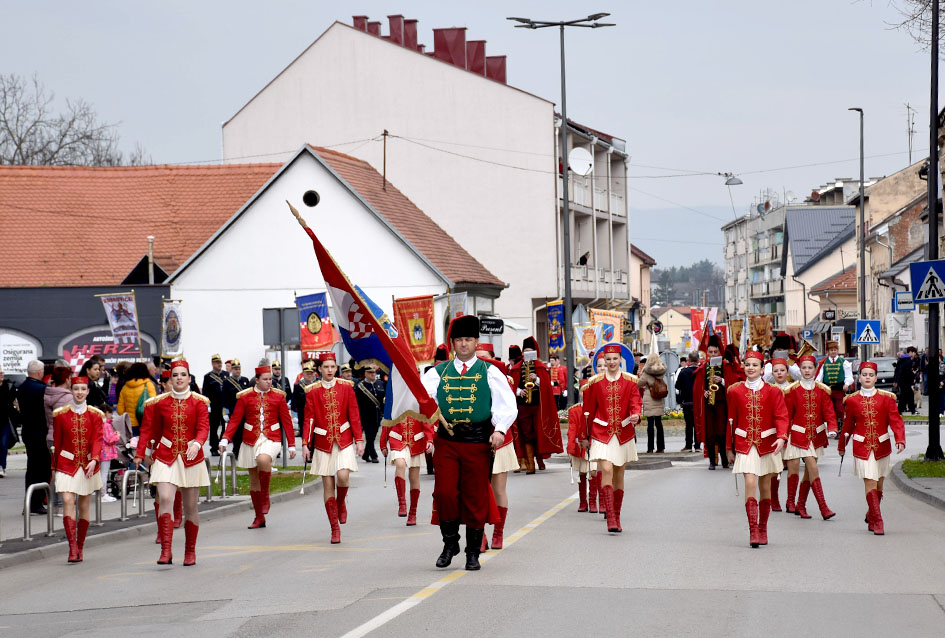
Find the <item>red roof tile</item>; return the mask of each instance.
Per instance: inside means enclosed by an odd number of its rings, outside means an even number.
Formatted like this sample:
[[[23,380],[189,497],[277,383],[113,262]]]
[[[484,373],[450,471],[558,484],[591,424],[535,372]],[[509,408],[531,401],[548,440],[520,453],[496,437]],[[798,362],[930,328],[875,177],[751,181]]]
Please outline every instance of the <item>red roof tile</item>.
[[[155,236],[155,261],[171,274],[259,190],[281,165],[277,164],[230,164],[209,166],[84,167],[0,166],[0,215],[3,230],[0,234],[0,287],[39,286],[118,285],[147,252],[147,235]]]
[[[505,283],[500,280],[471,255],[450,235],[388,181],[386,191],[382,187],[382,176],[367,162],[332,150],[312,146],[314,151],[379,213],[389,221],[391,225],[451,281],[456,284],[475,284],[504,287]]]
[[[855,264],[848,267],[841,272],[819,283],[812,287],[811,293],[818,292],[847,291],[856,291],[857,287],[856,278],[856,266]]]
[[[645,265],[653,266],[657,263],[654,258],[650,256],[635,245],[631,243],[631,253],[637,256],[643,261]]]

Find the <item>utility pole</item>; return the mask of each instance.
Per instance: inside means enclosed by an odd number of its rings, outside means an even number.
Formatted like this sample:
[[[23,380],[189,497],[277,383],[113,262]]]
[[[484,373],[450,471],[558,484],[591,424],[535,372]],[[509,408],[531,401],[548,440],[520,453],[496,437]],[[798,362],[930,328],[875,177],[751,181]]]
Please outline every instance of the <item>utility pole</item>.
[[[386,191],[386,151],[387,139],[389,134],[388,130],[384,129],[382,134],[383,140],[383,157],[382,180],[382,190]]]
[[[865,250],[866,227],[865,222],[865,185],[864,158],[864,113],[862,108],[854,107],[847,110],[859,112],[860,126],[860,175],[859,198],[859,227],[858,231],[859,265],[859,288],[858,292],[860,309],[859,313],[861,321],[867,319],[866,307]],[[869,345],[859,344],[860,361],[867,361],[869,357]]]
[[[914,127],[915,117],[915,109],[912,108],[908,102],[904,104],[907,110],[907,125],[908,147],[908,152],[909,164],[911,167],[913,160],[913,137],[916,131]]]
[[[939,199],[939,185],[941,178],[939,166],[938,133],[938,119],[939,113],[938,98],[939,26],[939,0],[933,0],[932,5],[930,115],[930,133],[928,187],[929,233],[928,246],[928,260],[935,260],[939,258],[939,217],[941,203]],[[940,346],[940,303],[930,303],[929,308],[929,332],[928,341],[931,360],[928,367],[929,401],[929,442],[925,457],[926,461],[945,460],[940,440],[940,420],[938,408],[940,399],[938,354]]]

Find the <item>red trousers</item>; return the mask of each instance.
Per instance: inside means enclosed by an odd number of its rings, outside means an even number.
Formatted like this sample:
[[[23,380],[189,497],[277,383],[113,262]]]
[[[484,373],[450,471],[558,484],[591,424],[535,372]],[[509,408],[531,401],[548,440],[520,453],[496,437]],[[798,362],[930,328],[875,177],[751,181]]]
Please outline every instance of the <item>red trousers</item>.
[[[846,394],[843,390],[831,389],[831,398],[836,416],[838,425],[838,429],[842,429],[844,409],[844,399]]]
[[[491,488],[490,479],[491,447],[489,443],[465,443],[450,441],[438,436],[434,453],[434,473],[435,479],[433,495],[440,521],[459,521],[471,529],[483,529],[489,516]]]
[[[519,435],[523,444],[531,444],[537,446],[540,410],[540,405],[519,405],[517,422]]]

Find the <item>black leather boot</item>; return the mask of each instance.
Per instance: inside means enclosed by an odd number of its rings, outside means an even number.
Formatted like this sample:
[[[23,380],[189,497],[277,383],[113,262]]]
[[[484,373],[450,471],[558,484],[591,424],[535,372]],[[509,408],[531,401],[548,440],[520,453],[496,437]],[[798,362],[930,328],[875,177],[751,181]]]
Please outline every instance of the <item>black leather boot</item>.
[[[484,533],[484,529],[474,529],[467,526],[466,531],[466,561],[465,570],[480,570],[479,557]]]
[[[460,553],[459,538],[459,520],[455,521],[440,521],[440,529],[444,544],[444,548],[436,562],[437,568],[444,568],[450,565],[452,558]],[[480,542],[481,540],[481,529],[480,531]]]

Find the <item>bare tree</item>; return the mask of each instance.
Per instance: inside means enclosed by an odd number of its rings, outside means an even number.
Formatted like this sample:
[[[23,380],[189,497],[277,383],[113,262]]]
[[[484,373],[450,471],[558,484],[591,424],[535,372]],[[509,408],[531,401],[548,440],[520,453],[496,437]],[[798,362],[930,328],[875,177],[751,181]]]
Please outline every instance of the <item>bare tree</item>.
[[[14,74],[0,76],[0,164],[41,165],[74,165],[111,166],[125,164],[137,165],[150,163],[150,158],[139,144],[127,159],[118,147],[119,139],[115,124],[101,122],[91,105],[82,100],[66,100],[65,111],[54,113],[54,95],[46,89],[35,75],[29,80]]]
[[[925,49],[929,49],[931,42],[932,18],[932,5],[934,0],[890,0],[890,3],[900,15],[900,20],[889,23],[891,27],[906,32]],[[940,42],[945,41],[945,29],[941,29],[941,27],[945,21],[945,17],[940,15]]]

